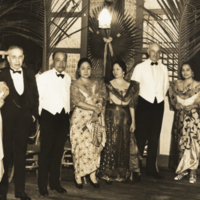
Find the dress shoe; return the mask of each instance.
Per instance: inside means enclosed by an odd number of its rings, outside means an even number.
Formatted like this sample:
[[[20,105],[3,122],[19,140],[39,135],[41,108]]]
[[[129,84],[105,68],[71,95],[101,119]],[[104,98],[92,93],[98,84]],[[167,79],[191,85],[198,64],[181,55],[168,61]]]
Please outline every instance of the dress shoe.
[[[60,186],[58,187],[50,187],[51,190],[55,190],[59,193],[67,193],[67,190]]]
[[[5,188],[1,187],[0,188],[0,200],[7,200],[7,190]]]
[[[140,182],[141,178],[141,173],[139,172],[133,172],[133,181],[136,183]]]
[[[0,200],[7,200],[7,197],[6,196],[8,195],[4,194],[0,194]]]
[[[150,176],[155,178],[156,179],[164,179],[164,176],[163,176],[157,172],[153,173],[148,173],[147,171],[147,176]]]
[[[15,196],[15,197],[20,199],[23,200],[30,200],[32,199],[28,196],[27,195],[24,191],[24,193],[17,193],[16,191]]]
[[[49,195],[48,192],[47,188],[39,188],[39,192],[41,196],[48,196]]]

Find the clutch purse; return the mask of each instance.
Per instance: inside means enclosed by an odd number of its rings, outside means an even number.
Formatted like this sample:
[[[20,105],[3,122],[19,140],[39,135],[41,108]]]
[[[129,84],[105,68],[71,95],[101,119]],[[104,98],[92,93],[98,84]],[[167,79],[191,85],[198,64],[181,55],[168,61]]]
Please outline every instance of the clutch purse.
[[[93,128],[92,133],[93,133],[92,144],[97,147],[99,147],[101,143],[102,139],[102,135],[101,126],[99,124],[95,123],[92,128]]]

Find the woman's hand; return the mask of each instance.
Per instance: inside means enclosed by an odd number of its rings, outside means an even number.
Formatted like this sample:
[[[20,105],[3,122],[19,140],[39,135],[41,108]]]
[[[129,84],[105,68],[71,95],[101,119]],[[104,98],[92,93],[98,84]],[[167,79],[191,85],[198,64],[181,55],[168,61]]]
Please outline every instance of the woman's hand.
[[[98,107],[102,110],[102,104],[103,103],[99,102],[95,105]]]
[[[183,105],[179,103],[176,104],[176,109],[178,110],[183,109]]]
[[[135,130],[135,122],[132,122],[131,126],[130,127],[130,132],[134,132]]]
[[[4,100],[2,99],[0,99],[0,107],[1,109],[4,104]]]
[[[95,112],[98,116],[101,112],[101,109],[99,107],[95,107],[94,110],[94,114]]]
[[[91,120],[92,123],[95,123],[99,121],[98,114],[97,116],[96,112],[93,112],[93,114]]]

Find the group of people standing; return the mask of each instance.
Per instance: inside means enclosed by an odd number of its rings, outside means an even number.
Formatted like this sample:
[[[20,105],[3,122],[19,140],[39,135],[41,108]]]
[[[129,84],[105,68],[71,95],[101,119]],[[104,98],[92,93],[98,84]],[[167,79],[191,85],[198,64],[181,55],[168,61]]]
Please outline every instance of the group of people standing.
[[[148,52],[149,58],[136,66],[129,82],[124,79],[126,72],[126,64],[122,61],[116,61],[112,66],[113,79],[108,82],[91,78],[92,70],[92,63],[88,58],[79,59],[77,71],[77,80],[72,81],[69,75],[65,72],[67,59],[67,55],[63,51],[58,51],[53,54],[53,69],[47,71],[38,76],[37,81],[31,69],[22,67],[24,56],[23,49],[17,46],[13,46],[8,49],[8,57],[9,67],[0,71],[0,81],[4,83],[4,88],[0,103],[3,122],[3,149],[4,155],[3,162],[5,171],[0,184],[0,200],[7,200],[8,184],[8,170],[11,153],[14,152],[14,169],[15,197],[24,200],[32,200],[25,192],[25,161],[27,145],[32,123],[39,118],[41,149],[39,156],[39,163],[38,186],[40,195],[49,196],[47,186],[59,193],[67,193],[66,189],[61,186],[60,177],[60,166],[65,142],[69,133],[74,166],[75,184],[78,189],[83,189],[82,177],[89,175],[90,181],[94,188],[100,188],[97,177],[104,179],[108,185],[114,181],[125,182],[138,182],[141,178],[142,158],[146,142],[148,139],[146,174],[156,179],[165,178],[158,172],[156,164],[158,145],[162,124],[164,108],[164,100],[168,90],[171,104],[176,113],[173,130],[179,157],[175,180],[180,180],[190,172],[190,183],[196,182],[196,172],[199,162],[199,138],[200,123],[199,114],[200,102],[199,97],[200,83],[193,79],[194,71],[190,63],[184,63],[181,68],[182,80],[175,81],[169,86],[167,67],[160,62],[161,47],[156,43],[149,45]]]

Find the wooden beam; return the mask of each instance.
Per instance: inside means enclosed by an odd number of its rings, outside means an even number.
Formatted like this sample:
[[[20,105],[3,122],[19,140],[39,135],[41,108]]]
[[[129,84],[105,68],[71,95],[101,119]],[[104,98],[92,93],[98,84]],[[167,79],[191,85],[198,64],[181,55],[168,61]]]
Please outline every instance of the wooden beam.
[[[85,8],[87,5],[87,8],[83,14],[82,17],[82,26],[80,27],[84,28],[81,32],[81,58],[86,57],[87,57],[88,45],[88,40],[87,42],[88,34],[88,27],[89,11],[89,5],[90,1],[89,0],[86,0],[82,1],[82,8]]]
[[[136,13],[136,23],[138,26],[138,27],[140,30],[139,34],[141,37],[139,38],[142,38],[137,40],[140,40],[136,42],[140,42],[140,48],[142,51],[143,43],[142,45],[143,41],[143,22],[142,24],[143,20],[143,9],[139,7],[144,5],[144,0],[136,0],[136,6],[137,4]],[[137,56],[136,54],[135,60],[135,64],[141,62],[142,60],[142,54],[138,54]]]

